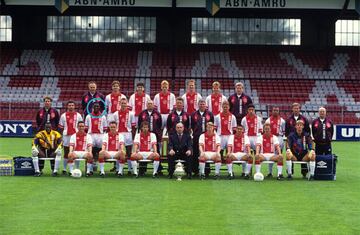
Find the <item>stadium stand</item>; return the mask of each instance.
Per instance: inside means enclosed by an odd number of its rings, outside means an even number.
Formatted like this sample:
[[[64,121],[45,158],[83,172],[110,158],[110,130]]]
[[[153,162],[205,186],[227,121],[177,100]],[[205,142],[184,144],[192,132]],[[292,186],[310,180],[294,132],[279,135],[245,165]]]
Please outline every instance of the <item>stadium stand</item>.
[[[283,115],[287,115],[289,111],[289,104],[295,102],[301,103],[306,116],[314,119],[320,106],[326,106],[329,112],[329,116],[337,123],[358,123],[360,118],[360,66],[357,61],[359,54],[357,50],[343,49],[338,49],[329,56],[329,52],[276,48],[241,48],[233,49],[223,48],[211,49],[207,47],[189,47],[178,49],[175,62],[175,80],[172,80],[172,91],[175,95],[184,94],[186,87],[186,79],[192,78],[197,80],[197,90],[204,96],[211,94],[211,83],[217,79],[221,84],[224,95],[228,96],[233,93],[234,82],[241,81],[245,84],[245,92],[252,97],[259,115],[267,118],[271,105],[277,105],[286,111]],[[98,88],[101,92],[109,93],[111,81],[116,79],[121,81],[121,89],[128,97],[134,90],[135,84],[141,81],[145,83],[147,93],[153,97],[160,89],[160,82],[164,79],[171,80],[172,73],[172,63],[169,51],[164,48],[153,48],[117,47],[102,45],[61,46],[57,45],[39,49],[25,50],[21,53],[20,61],[15,48],[8,46],[2,46],[2,60],[0,61],[1,107],[5,112],[1,114],[1,119],[17,119],[32,120],[44,95],[51,95],[54,99],[55,107],[62,108],[64,102],[70,99],[79,100],[85,89],[88,81],[95,80],[98,84]]]

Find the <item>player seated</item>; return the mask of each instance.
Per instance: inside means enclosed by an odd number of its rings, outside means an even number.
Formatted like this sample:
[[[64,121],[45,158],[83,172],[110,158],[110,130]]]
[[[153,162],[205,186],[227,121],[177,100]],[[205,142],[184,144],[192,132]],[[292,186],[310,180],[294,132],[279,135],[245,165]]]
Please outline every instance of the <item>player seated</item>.
[[[201,179],[205,179],[205,164],[207,160],[211,160],[215,162],[215,174],[214,179],[219,179],[220,175],[221,162],[220,147],[220,138],[214,131],[214,125],[212,122],[208,122],[206,126],[206,132],[200,135],[199,140],[199,163],[200,177]]]
[[[94,173],[91,171],[93,162],[92,147],[92,139],[90,135],[85,132],[85,124],[83,121],[79,121],[77,125],[78,129],[78,132],[72,135],[70,139],[70,143],[68,163],[70,172],[70,176],[74,166],[74,161],[77,159],[86,159],[87,163],[87,170],[86,175],[87,177],[91,176]]]
[[[239,124],[238,124],[236,129],[236,133],[230,136],[228,140],[227,151],[228,153],[226,158],[226,162],[228,170],[228,177],[229,179],[233,179],[234,177],[232,165],[232,162],[237,160],[239,161],[243,161],[248,162],[252,165],[253,159],[250,153],[250,142],[248,136],[244,134],[244,132],[243,127]],[[249,174],[248,168],[246,166],[244,174],[248,176]]]
[[[39,161],[39,157],[42,158],[54,158],[51,161],[52,176],[58,176],[58,170],[61,159],[62,149],[62,139],[60,133],[51,129],[52,127],[50,122],[45,123],[45,130],[38,132],[35,136],[33,140],[32,147],[32,155],[33,163],[35,170],[34,176],[41,176],[44,165],[44,160]],[[55,160],[55,167],[54,164],[54,160]]]
[[[104,135],[102,142],[102,149],[99,154],[99,156],[100,176],[103,177],[105,176],[104,167],[106,158],[107,159],[114,159],[118,160],[119,164],[119,168],[117,172],[118,177],[119,177],[123,176],[123,168],[126,158],[125,160],[125,155],[124,148],[125,150],[124,141],[124,137],[117,132],[117,125],[115,121],[111,121],[109,125],[109,132],[105,134]]]
[[[157,142],[156,135],[153,133],[149,131],[149,123],[145,121],[141,123],[140,129],[140,133],[135,134],[134,143],[134,147],[133,152],[131,156],[131,162],[133,170],[133,174],[138,178],[137,165],[138,165],[137,161],[140,160],[153,160],[153,178],[159,177],[157,172],[159,166],[160,156],[157,152]]]
[[[310,135],[304,131],[304,121],[298,120],[295,127],[296,128],[295,132],[290,133],[288,137],[286,156],[286,162],[288,175],[287,179],[292,179],[292,161],[302,161],[309,162],[310,169],[310,173],[309,180],[314,180],[315,162],[316,157],[314,152],[312,142]]]
[[[277,180],[281,180],[283,179],[282,170],[283,162],[283,158],[277,136],[271,134],[271,126],[268,122],[264,126],[264,134],[258,137],[257,140],[255,160],[255,167],[256,173],[260,172],[261,170],[261,162],[266,161],[270,161],[277,162],[277,167],[278,171]]]

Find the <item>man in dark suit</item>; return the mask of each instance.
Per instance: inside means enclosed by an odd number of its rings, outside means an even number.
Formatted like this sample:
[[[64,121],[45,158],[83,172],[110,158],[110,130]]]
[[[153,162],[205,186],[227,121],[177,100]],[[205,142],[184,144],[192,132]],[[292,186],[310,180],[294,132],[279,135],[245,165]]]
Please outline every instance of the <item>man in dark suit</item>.
[[[184,132],[184,126],[182,123],[178,123],[177,125],[176,123],[176,131],[169,136],[169,142],[168,147],[169,151],[168,160],[169,178],[172,179],[175,168],[175,160],[184,160],[186,168],[185,168],[187,175],[188,178],[191,179],[192,167],[193,163],[192,146],[192,142],[190,134],[188,132]]]

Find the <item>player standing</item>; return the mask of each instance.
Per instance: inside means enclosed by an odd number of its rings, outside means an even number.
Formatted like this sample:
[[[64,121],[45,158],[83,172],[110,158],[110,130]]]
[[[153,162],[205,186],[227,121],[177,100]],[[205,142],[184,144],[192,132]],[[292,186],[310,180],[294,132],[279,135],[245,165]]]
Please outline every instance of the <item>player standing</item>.
[[[66,107],[67,105],[67,111],[61,115],[59,125],[59,129],[62,130],[63,140],[64,151],[63,168],[63,174],[66,174],[67,165],[70,146],[70,137],[78,131],[77,126],[79,121],[83,121],[83,117],[79,113],[75,111],[75,102],[73,101],[68,101]]]

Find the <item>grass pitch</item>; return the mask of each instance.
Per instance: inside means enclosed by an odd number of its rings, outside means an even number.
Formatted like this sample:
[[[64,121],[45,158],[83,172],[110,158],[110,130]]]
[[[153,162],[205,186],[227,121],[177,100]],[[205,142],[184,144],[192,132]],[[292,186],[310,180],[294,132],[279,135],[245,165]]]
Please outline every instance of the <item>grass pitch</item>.
[[[54,178],[50,176],[49,163],[46,163],[44,176],[38,178],[30,177],[0,177],[0,234],[168,234],[360,234],[360,175],[358,171],[360,164],[360,142],[335,142],[333,146],[334,151],[339,157],[336,181],[318,181],[308,182],[300,178],[299,170],[297,166],[294,180],[279,182],[273,179],[262,182],[247,181],[238,178],[232,181],[226,180],[226,172],[222,172],[222,180],[216,181],[211,179],[203,181],[195,179],[178,182],[166,178],[152,179],[148,170],[148,176],[137,179],[126,177],[120,180],[107,171],[107,177],[103,179],[98,177],[75,179],[65,176]],[[0,156],[30,156],[30,139],[0,138]],[[265,164],[262,168],[263,173],[268,172]],[[238,172],[239,167],[235,167]]]

